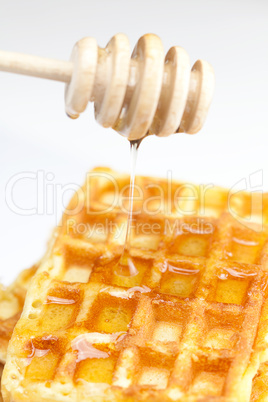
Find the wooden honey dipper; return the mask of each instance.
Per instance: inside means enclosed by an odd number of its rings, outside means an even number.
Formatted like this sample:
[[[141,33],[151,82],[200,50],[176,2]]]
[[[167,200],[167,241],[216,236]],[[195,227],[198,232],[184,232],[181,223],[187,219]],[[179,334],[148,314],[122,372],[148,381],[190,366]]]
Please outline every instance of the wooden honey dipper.
[[[180,47],[172,47],[165,56],[162,43],[159,37],[153,34],[146,34],[139,39],[130,58],[130,47],[128,39],[124,34],[117,34],[109,42],[105,48],[99,48],[95,39],[88,37],[82,39],[75,44],[69,62],[44,58],[12,52],[0,51],[0,70],[59,81],[66,83],[65,96],[65,111],[72,118],[77,118],[86,108],[89,101],[95,103],[95,118],[103,127],[111,127],[131,140],[138,140],[149,134],[155,134],[159,136],[166,136],[178,132],[193,134],[201,129],[206,117],[212,98],[214,87],[214,73],[210,64],[200,59],[190,68],[189,56],[185,50]]]

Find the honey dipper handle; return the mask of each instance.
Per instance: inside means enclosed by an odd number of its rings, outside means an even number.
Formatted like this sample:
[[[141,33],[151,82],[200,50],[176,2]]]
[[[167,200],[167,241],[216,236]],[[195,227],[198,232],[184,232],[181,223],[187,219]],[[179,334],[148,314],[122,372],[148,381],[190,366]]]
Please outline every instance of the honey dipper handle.
[[[68,83],[70,82],[73,70],[73,63],[69,62],[40,57],[19,53],[4,51],[0,51],[0,71],[10,72],[15,73],[42,78],[63,82]]]
[[[185,50],[177,46],[170,49],[166,56],[160,38],[152,33],[140,37],[131,55],[128,38],[123,34],[118,33],[108,43],[105,48],[100,48],[94,38],[86,37],[78,41],[73,48],[69,61],[62,61],[4,51],[0,51],[0,70],[59,81],[66,83],[65,90],[65,112],[72,118],[77,118],[86,108],[89,102],[94,102],[95,118],[104,127],[111,127],[130,140],[138,140],[149,134],[155,134],[162,137],[175,133],[182,132],[190,134],[196,133],[202,128],[211,102],[214,89],[214,75],[213,68],[206,61],[198,60],[191,69],[189,56]]]

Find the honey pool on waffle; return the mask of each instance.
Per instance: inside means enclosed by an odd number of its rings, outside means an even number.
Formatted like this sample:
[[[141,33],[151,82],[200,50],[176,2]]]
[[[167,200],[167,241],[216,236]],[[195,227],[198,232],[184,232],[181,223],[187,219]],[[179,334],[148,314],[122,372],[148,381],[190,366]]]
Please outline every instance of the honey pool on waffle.
[[[219,397],[220,401],[256,399],[256,395],[267,393],[260,385],[266,375],[268,320],[267,276],[268,260],[268,229],[257,225],[250,227],[242,225],[227,212],[227,192],[219,189],[208,190],[205,205],[200,205],[200,198],[182,197],[180,212],[171,201],[167,214],[167,182],[143,178],[136,179],[143,190],[143,199],[134,201],[134,213],[149,200],[147,206],[154,214],[141,211],[135,216],[132,231],[131,249],[126,258],[134,268],[133,276],[121,275],[115,270],[123,249],[126,224],[126,216],[118,202],[110,209],[114,196],[113,188],[100,176],[96,175],[90,194],[81,197],[84,206],[71,215],[65,213],[61,226],[54,234],[54,244],[50,253],[41,264],[29,290],[22,316],[15,329],[9,348],[9,354],[3,381],[4,397],[16,400],[34,400],[41,395],[44,400],[56,400],[59,392],[62,400],[166,400],[198,400],[202,397]],[[239,216],[246,217],[250,210],[248,193],[234,197],[234,207]],[[153,199],[157,189],[151,185],[161,183],[165,200],[160,206],[158,198]],[[112,173],[120,190],[128,183],[128,177]],[[261,363],[262,372],[250,388]],[[171,187],[173,194],[180,184],[174,182]],[[75,196],[70,205],[79,205]],[[189,187],[184,187],[184,196],[189,194]],[[111,226],[118,230],[108,230]]]

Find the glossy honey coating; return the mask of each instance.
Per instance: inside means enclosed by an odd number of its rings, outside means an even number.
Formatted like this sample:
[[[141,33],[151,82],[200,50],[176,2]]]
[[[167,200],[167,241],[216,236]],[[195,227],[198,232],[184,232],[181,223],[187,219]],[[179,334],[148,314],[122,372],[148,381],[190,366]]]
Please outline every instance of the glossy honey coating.
[[[72,200],[50,242],[50,250],[42,261],[29,289],[22,315],[16,327],[11,340],[3,380],[3,394],[6,401],[138,401],[198,401],[202,400],[231,401],[261,400],[268,395],[266,383],[267,369],[268,300],[267,296],[268,230],[267,195],[263,200],[263,208],[250,224],[244,225],[228,213],[228,192],[218,188],[208,189],[204,195],[202,188],[164,180],[138,177],[136,183],[131,248],[125,258],[126,264],[132,268],[131,274],[117,270],[125,239],[127,198],[129,177],[104,169],[95,169],[85,185]],[[240,193],[232,197],[231,211],[248,222],[250,211],[250,195]],[[264,225],[255,224],[261,217]]]

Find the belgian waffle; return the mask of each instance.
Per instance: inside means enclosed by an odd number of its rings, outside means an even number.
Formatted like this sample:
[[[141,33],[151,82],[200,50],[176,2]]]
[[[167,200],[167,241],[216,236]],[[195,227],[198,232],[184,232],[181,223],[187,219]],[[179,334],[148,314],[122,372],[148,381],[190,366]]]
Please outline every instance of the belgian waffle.
[[[1,378],[3,369],[3,365],[1,363],[0,366],[0,385],[1,383]],[[0,402],[2,402],[3,401],[2,396],[0,391]]]
[[[7,362],[4,370],[2,386],[5,401],[180,401],[200,401],[204,400],[231,401],[265,400],[268,396],[267,378],[268,344],[268,309],[267,280],[268,258],[268,196],[262,197],[263,205],[255,208],[253,219],[249,219],[251,208],[251,194],[234,194],[230,205],[227,191],[217,188],[210,188],[201,196],[203,189],[199,186],[190,186],[164,180],[138,177],[136,182],[142,191],[136,189],[134,203],[135,220],[132,230],[131,248],[126,260],[133,270],[130,277],[118,269],[118,262],[123,248],[126,225],[126,213],[122,211],[129,178],[106,169],[95,169],[87,179],[86,183],[73,198],[52,238],[50,250],[42,261],[28,291],[22,315],[16,326],[9,344]]]
[[[14,327],[20,316],[23,307],[26,294],[30,281],[37,269],[37,265],[34,266],[21,272],[19,276],[16,279],[9,287],[5,288],[2,286],[0,289],[0,362],[5,363],[6,358],[6,354],[8,343],[11,337]]]

